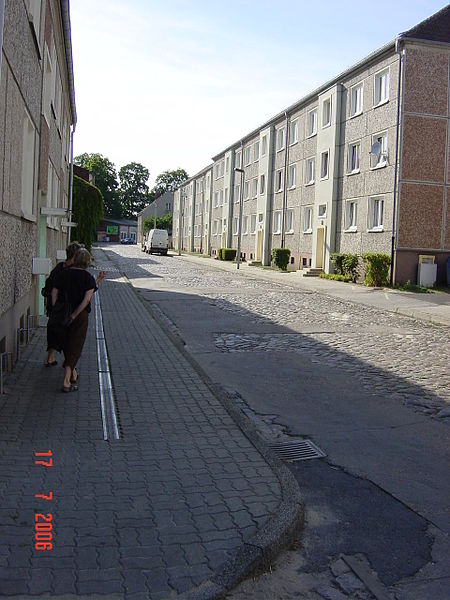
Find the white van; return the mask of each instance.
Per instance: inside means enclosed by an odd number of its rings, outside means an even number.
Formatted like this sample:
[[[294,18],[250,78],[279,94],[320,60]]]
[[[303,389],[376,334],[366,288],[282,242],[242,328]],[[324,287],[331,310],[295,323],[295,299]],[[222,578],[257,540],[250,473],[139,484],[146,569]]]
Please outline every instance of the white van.
[[[167,230],[163,229],[151,229],[148,233],[145,242],[145,252],[150,254],[155,253],[159,253],[163,255],[167,255],[168,249],[168,234]]]

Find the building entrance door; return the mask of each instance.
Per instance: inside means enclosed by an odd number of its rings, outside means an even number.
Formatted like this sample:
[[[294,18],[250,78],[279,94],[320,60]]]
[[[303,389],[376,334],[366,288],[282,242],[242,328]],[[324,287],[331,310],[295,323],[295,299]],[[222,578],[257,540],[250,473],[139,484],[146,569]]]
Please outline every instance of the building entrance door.
[[[323,269],[324,249],[325,227],[321,227],[317,229],[316,257],[316,262],[315,267],[318,268]]]
[[[256,260],[261,262],[262,258],[262,251],[263,235],[263,231],[262,229],[258,229],[257,234],[257,241],[256,256]]]

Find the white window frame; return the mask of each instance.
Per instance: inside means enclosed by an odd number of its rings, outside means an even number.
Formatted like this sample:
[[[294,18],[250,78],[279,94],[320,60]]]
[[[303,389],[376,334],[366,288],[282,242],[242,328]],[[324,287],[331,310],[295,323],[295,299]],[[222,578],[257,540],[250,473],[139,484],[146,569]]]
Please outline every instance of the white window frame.
[[[259,191],[260,195],[263,195],[265,192],[265,174],[261,174],[260,177]]]
[[[313,207],[309,206],[304,208],[303,221],[303,233],[307,234],[311,234],[313,230],[312,231],[313,219]]]
[[[375,155],[370,154],[370,165],[371,169],[376,169],[384,167],[387,165],[388,149],[388,131],[383,131],[376,134],[372,135],[371,148],[375,142],[379,141],[381,145],[381,150],[379,158],[377,162],[376,161]]]
[[[281,225],[282,211],[280,210],[276,210],[275,212],[274,210],[273,225],[273,234],[280,234],[281,232]]]
[[[233,235],[238,235],[239,219],[238,217],[234,217],[233,220]]]
[[[219,206],[219,192],[217,191],[215,191],[214,196],[214,208],[218,208]]]
[[[276,171],[275,176],[275,193],[277,193],[283,191],[283,169],[280,169]]]
[[[374,95],[373,99],[374,103],[374,107],[380,106],[388,102],[389,100],[390,74],[390,68],[388,67],[374,74]],[[386,78],[384,85],[382,82],[384,78]]]
[[[258,162],[259,161],[260,147],[260,143],[261,142],[257,141],[254,143],[253,158],[254,162]]]
[[[250,197],[250,183],[248,180],[244,182],[244,200],[248,200]]]
[[[283,127],[277,130],[277,152],[282,151],[285,147],[285,127]]]
[[[307,112],[307,133],[306,137],[308,138],[312,137],[317,134],[317,108],[314,108]]]
[[[319,204],[318,207],[318,218],[323,219],[325,219],[327,216],[327,204]]]
[[[241,168],[242,166],[242,154],[241,150],[236,150],[235,153],[235,165],[237,168]]]
[[[363,112],[363,99],[364,87],[362,82],[355,85],[350,88],[350,118],[352,118],[362,114]]]
[[[384,230],[384,197],[380,196],[373,196],[369,197],[368,204],[368,231],[373,232],[380,232]]]
[[[252,198],[256,198],[258,194],[258,179],[257,177],[252,179]]]
[[[226,158],[226,163],[225,170],[227,174],[229,171],[230,162],[230,158],[228,155]]]
[[[357,232],[357,212],[358,204],[356,199],[351,199],[346,201],[345,210],[345,232]],[[352,206],[355,208],[352,210]]]
[[[322,105],[322,128],[330,127],[331,123],[331,112],[332,108],[331,101],[331,97],[324,99]],[[326,107],[328,107],[328,109],[326,112]]]
[[[21,191],[21,211],[24,218],[34,220],[35,212],[35,162],[36,140],[36,130],[30,116],[26,110],[24,111],[23,128],[22,151]]]
[[[222,188],[219,192],[219,206],[223,206],[224,202],[224,191]]]
[[[361,141],[359,140],[349,144],[347,152],[347,174],[353,174],[360,173],[361,148]]]
[[[217,235],[218,229],[218,222],[219,221],[215,220],[213,222],[213,229],[212,233],[213,235]]]
[[[261,141],[261,156],[265,156],[267,153],[267,135],[263,135]]]
[[[330,154],[329,150],[324,150],[326,151],[321,152],[320,159],[320,178],[321,180],[325,180],[329,178],[330,158]],[[325,173],[324,166],[326,166],[326,171]],[[325,162],[325,158],[326,156],[326,160]]]
[[[313,185],[315,182],[315,157],[311,157],[306,159],[305,166],[305,185]]]
[[[291,146],[297,143],[298,141],[298,118],[297,118],[290,122],[289,129],[289,145]]]
[[[229,194],[229,189],[227,188],[225,188],[224,193],[224,203],[227,204],[228,204]]]
[[[255,234],[256,233],[257,217],[256,213],[250,215],[250,232],[251,234]]]
[[[240,184],[238,184],[234,186],[234,201],[235,203],[239,203],[240,201]]]
[[[251,164],[251,146],[249,146],[245,148],[245,166],[247,166]]]
[[[286,234],[293,234],[294,232],[294,209],[287,209],[286,214]]]
[[[243,235],[247,235],[248,233],[248,215],[244,215],[243,217],[242,228],[243,229],[242,232]]]
[[[296,185],[296,164],[292,164],[294,165],[289,165],[288,180],[288,189],[295,189]]]

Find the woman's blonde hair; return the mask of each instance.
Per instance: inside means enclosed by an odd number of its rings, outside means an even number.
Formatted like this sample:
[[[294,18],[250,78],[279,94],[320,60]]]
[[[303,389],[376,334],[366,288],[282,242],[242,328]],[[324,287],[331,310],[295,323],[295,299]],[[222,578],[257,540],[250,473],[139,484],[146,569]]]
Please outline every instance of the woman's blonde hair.
[[[86,269],[90,264],[91,260],[91,256],[88,250],[84,248],[80,248],[76,253],[74,257],[73,266],[76,267]]]

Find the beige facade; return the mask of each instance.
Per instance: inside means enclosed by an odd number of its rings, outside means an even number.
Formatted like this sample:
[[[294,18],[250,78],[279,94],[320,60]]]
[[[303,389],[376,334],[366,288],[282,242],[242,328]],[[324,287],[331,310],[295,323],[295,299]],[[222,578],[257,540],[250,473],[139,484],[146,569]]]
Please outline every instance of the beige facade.
[[[0,353],[9,353],[14,361],[18,345],[25,337],[19,330],[25,330],[33,318],[43,314],[43,306],[40,290],[44,283],[46,267],[54,267],[58,250],[63,250],[67,244],[68,227],[63,225],[69,218],[67,211],[69,204],[70,156],[71,131],[76,121],[73,81],[68,1],[44,0],[28,0],[17,2],[5,0],[1,54],[0,107],[0,247]],[[54,214],[45,216],[46,209]]]
[[[416,282],[419,255],[430,254],[438,265],[437,282],[445,282],[445,262],[450,254],[449,190],[450,154],[449,116],[450,6],[432,16],[277,115],[213,158],[213,166],[210,255],[215,256],[220,247],[238,247],[239,222],[241,227],[241,259],[270,264],[272,248],[286,247],[291,250],[291,269],[316,268],[329,272],[332,267],[330,256],[333,252],[383,252],[393,257],[393,279]],[[241,186],[243,198],[241,220],[239,197]]]

